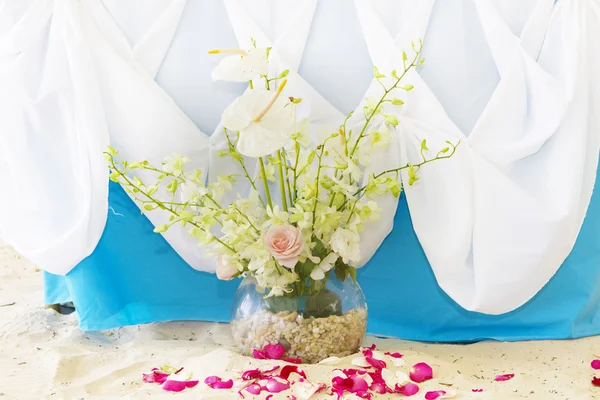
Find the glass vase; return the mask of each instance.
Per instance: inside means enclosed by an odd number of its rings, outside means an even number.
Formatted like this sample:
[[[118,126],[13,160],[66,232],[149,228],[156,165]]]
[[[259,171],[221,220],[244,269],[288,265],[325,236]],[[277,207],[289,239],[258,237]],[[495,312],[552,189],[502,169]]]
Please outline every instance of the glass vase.
[[[246,277],[239,286],[232,306],[231,325],[234,342],[244,355],[251,355],[254,349],[262,350],[268,344],[281,344],[286,351],[284,357],[298,359],[305,363],[315,363],[332,356],[343,357],[357,352],[361,345],[366,332],[367,320],[367,306],[365,297],[358,283],[348,275],[342,282],[332,272],[324,285],[320,290],[297,295],[291,294],[267,297],[267,293],[258,291],[256,281],[253,277]]]

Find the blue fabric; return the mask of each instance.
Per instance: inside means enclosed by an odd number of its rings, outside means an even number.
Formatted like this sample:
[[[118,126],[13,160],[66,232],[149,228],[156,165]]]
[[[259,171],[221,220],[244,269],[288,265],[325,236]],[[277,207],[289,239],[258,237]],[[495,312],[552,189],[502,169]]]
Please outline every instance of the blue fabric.
[[[574,250],[555,276],[532,300],[518,310],[499,316],[489,316],[465,311],[450,299],[438,286],[417,239],[413,231],[405,199],[401,200],[395,219],[395,228],[369,264],[359,271],[359,281],[365,292],[369,306],[369,333],[423,341],[450,342],[468,342],[486,339],[513,341],[531,339],[564,339],[600,334],[600,197],[595,194]],[[221,282],[213,275],[195,271],[188,266],[159,235],[152,232],[153,227],[119,186],[111,182],[109,200],[111,206],[105,231],[94,253],[61,280],[47,279],[47,293],[54,292],[66,282],[80,319],[80,327],[84,330],[99,330],[127,325],[170,320],[193,320],[228,321],[232,297],[239,282]]]

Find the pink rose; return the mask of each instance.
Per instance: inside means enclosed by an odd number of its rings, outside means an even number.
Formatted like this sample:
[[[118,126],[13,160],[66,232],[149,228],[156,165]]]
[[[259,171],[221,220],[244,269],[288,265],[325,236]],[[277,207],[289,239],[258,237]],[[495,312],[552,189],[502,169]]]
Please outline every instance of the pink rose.
[[[219,254],[217,257],[217,267],[216,274],[219,280],[230,280],[239,272],[238,268],[230,264],[231,258],[230,256]]]
[[[304,246],[300,229],[290,225],[273,226],[265,233],[264,242],[268,250],[279,263],[280,264],[290,269],[294,268],[298,261],[298,257],[303,250]]]

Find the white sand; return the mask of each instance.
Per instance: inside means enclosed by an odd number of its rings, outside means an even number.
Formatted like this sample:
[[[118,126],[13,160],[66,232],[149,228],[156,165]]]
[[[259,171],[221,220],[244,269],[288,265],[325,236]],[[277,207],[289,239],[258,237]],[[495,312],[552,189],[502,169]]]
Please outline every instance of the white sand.
[[[142,383],[140,374],[165,363],[183,367],[201,380],[210,375],[226,376],[234,369],[246,369],[258,361],[238,356],[231,349],[228,325],[196,322],[179,322],[122,328],[105,332],[84,333],[78,330],[75,315],[64,316],[42,307],[42,281],[40,271],[8,248],[0,246],[0,399],[112,399],[127,398],[234,399],[238,397],[227,391],[213,391],[202,384],[185,392],[177,394],[166,393],[158,386]],[[572,400],[600,398],[600,389],[590,385],[593,373],[589,362],[600,355],[600,338],[566,341],[510,343],[481,343],[469,346],[420,344],[402,341],[367,338],[367,345],[375,341],[380,349],[398,351],[404,354],[408,366],[424,360],[434,367],[435,378],[423,385],[423,389],[436,390],[450,387],[458,391],[457,399],[509,399]],[[332,367],[324,366],[303,366],[312,381],[327,381]],[[514,372],[515,378],[507,382],[493,382],[494,376]],[[413,399],[421,399],[426,390],[421,390]],[[483,393],[471,393],[472,388],[483,388]]]

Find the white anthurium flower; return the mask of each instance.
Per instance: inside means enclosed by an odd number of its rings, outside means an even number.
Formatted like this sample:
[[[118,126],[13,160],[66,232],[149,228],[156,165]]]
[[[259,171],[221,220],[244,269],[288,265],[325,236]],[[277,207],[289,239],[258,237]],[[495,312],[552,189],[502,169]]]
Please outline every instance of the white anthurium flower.
[[[265,48],[255,48],[247,51],[235,49],[219,49],[209,51],[209,54],[230,54],[229,56],[222,59],[212,72],[211,76],[214,81],[220,80],[234,82],[247,82],[259,75],[264,75],[268,74],[268,61],[267,54],[268,50]]]
[[[264,89],[254,89],[246,92],[227,107],[222,116],[222,125],[229,130],[239,132],[239,139],[237,143],[237,150],[242,154],[249,157],[262,157],[270,154],[282,148],[290,138],[295,124],[295,107],[288,99],[279,96],[288,81],[283,80],[275,92]]]
[[[336,253],[330,253],[320,261],[318,265],[314,267],[310,275],[313,280],[321,280],[325,278],[325,273],[329,271],[333,266],[339,257]]]

